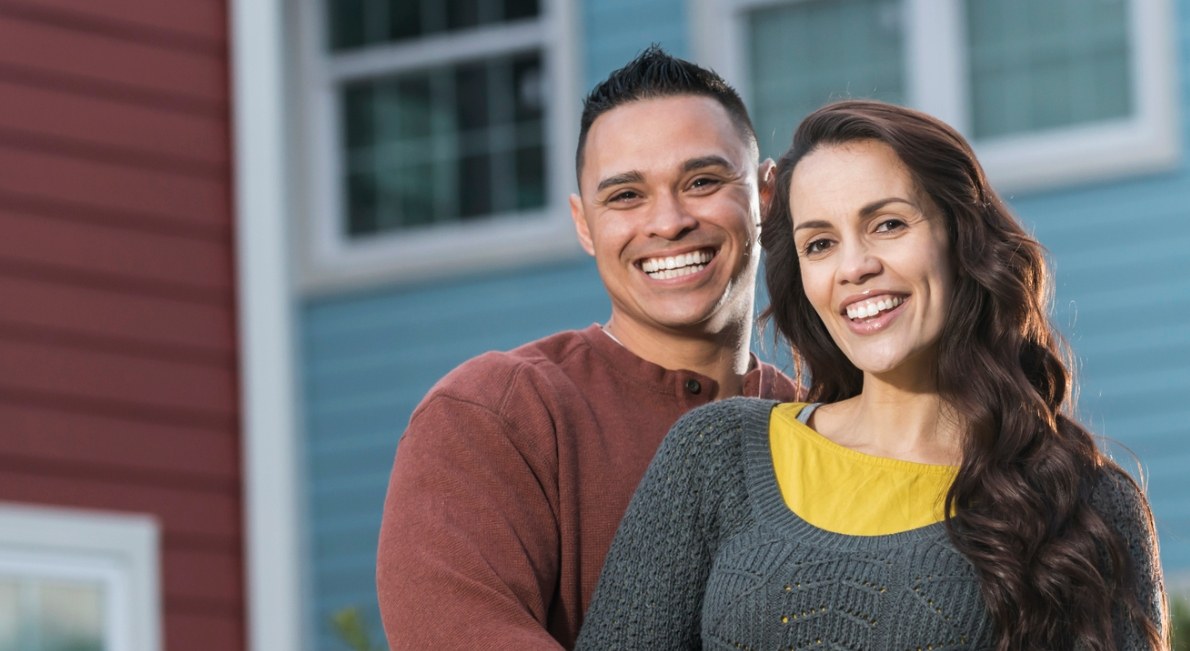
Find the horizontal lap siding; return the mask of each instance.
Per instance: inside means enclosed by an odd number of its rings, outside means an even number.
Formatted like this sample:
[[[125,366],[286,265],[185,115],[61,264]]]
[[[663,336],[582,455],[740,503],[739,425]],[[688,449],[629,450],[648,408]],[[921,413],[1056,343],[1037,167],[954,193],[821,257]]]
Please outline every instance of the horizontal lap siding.
[[[235,337],[226,3],[219,0],[39,0],[0,2],[0,234],[0,422],[5,427],[0,454],[0,500],[152,515],[161,525],[163,644],[172,651],[244,649],[242,518]]]
[[[1190,575],[1190,483],[1185,476],[1190,454],[1185,424],[1190,420],[1190,300],[1190,271],[1185,253],[1190,244],[1190,216],[1185,199],[1190,196],[1190,175],[1184,166],[1173,172],[1010,199],[1014,207],[1049,251],[1056,277],[1055,321],[1068,337],[1076,359],[1080,415],[1094,432],[1107,438],[1106,445],[1125,468],[1146,480],[1161,539],[1162,560],[1167,573],[1183,581]],[[1184,128],[1190,129],[1190,110],[1182,109]],[[1190,97],[1182,90],[1183,107],[1190,106]]]
[[[608,316],[608,304],[592,262],[584,259],[563,264],[406,288],[307,301],[301,311],[301,357],[303,361],[308,519],[311,537],[307,544],[313,563],[309,624],[316,648],[338,648],[327,623],[332,612],[352,605],[363,609],[372,625],[378,626],[374,577],[376,548],[382,506],[397,443],[415,406],[438,379],[464,360],[489,350],[503,350],[558,330],[585,327]]]

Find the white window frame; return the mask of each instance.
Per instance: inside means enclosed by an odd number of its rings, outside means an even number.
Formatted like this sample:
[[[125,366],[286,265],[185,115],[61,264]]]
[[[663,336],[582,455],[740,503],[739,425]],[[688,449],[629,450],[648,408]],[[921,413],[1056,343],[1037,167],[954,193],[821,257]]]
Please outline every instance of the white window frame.
[[[1131,76],[1137,111],[1126,118],[1003,137],[976,139],[969,136],[968,79],[961,64],[966,60],[961,0],[905,0],[907,103],[947,122],[968,136],[992,182],[1001,193],[1045,189],[1067,184],[1096,181],[1170,169],[1179,163],[1181,143],[1177,99],[1176,53],[1172,33],[1176,24],[1171,0],[1130,0],[1130,45],[1133,49]],[[721,71],[748,98],[744,13],[755,8],[789,4],[804,0],[691,0],[696,49],[699,60]],[[789,116],[793,122],[802,116]]]
[[[297,196],[305,219],[298,245],[298,288],[306,294],[386,283],[399,283],[567,258],[580,254],[566,198],[574,186],[574,149],[577,139],[577,115],[580,104],[576,55],[579,47],[571,0],[541,0],[541,21],[485,27],[464,32],[441,34],[391,45],[362,48],[355,52],[330,56],[325,48],[325,0],[302,0],[299,16],[301,71],[296,106],[303,107],[302,129],[290,131],[303,140],[305,156],[294,166],[305,192]],[[412,70],[523,49],[527,45],[540,48],[544,73],[546,167],[549,177],[542,209],[499,215],[491,219],[443,224],[428,229],[387,232],[352,239],[344,233],[341,195],[342,163],[338,85],[343,81]]]
[[[159,569],[158,526],[152,518],[142,515],[108,513],[5,503],[0,505],[0,573],[35,579],[76,579],[99,583],[105,597],[105,648],[114,651],[158,651],[161,647],[161,602]]]

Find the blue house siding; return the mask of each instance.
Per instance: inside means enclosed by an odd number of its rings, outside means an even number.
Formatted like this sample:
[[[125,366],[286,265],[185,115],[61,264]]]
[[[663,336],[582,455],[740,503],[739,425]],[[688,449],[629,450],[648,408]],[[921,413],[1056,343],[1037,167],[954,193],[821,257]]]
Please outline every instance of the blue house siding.
[[[327,623],[332,612],[347,606],[360,606],[379,632],[374,583],[376,548],[383,500],[397,442],[414,408],[433,383],[464,360],[489,350],[507,349],[546,334],[568,328],[580,328],[605,319],[610,310],[593,264],[586,256],[567,263],[473,278],[307,301],[301,309],[300,342],[303,367],[308,539],[310,561],[310,637],[320,649],[337,648]]]
[[[1007,199],[1050,251],[1056,274],[1055,317],[1067,335],[1079,365],[1079,414],[1095,432],[1120,445],[1108,445],[1120,463],[1135,473],[1140,460],[1161,537],[1163,565],[1175,584],[1190,585],[1190,442],[1190,301],[1190,266],[1186,252],[1190,250],[1190,170],[1185,159],[1175,171]],[[1190,2],[1178,2],[1179,89],[1184,144],[1190,123]]]

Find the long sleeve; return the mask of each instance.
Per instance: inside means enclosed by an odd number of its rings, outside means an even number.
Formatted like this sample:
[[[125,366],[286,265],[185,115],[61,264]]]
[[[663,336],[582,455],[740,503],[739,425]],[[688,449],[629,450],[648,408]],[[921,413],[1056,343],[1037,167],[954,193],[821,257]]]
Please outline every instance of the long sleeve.
[[[637,490],[613,542],[578,641],[577,649],[671,650],[700,648],[702,600],[714,552],[724,525],[720,505],[730,495],[738,496],[744,482],[739,461],[738,438],[722,431],[715,420],[703,417],[704,410],[696,410],[679,421],[666,437]]]
[[[555,483],[547,456],[524,442],[533,440],[516,429],[549,425],[509,421],[490,407],[438,394],[417,409],[398,449],[387,496],[378,550],[377,581],[380,609],[390,649],[562,649],[546,629],[558,568],[558,529],[547,488]]]

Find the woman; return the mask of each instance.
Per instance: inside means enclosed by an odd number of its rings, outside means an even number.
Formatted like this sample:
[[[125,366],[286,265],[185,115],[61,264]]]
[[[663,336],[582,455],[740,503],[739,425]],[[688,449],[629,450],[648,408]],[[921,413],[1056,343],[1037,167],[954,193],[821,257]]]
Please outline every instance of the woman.
[[[798,376],[808,384],[810,405],[739,399],[716,403],[687,414],[671,431],[645,477],[616,536],[579,641],[579,648],[622,649],[730,648],[735,649],[1168,649],[1167,611],[1151,513],[1138,486],[1095,447],[1091,435],[1071,416],[1071,378],[1059,338],[1048,320],[1050,281],[1041,246],[1025,232],[991,189],[967,142],[949,126],[920,112],[868,100],[827,105],[804,120],[777,168],[776,191],[763,230],[771,304],[766,314],[794,350]]]

